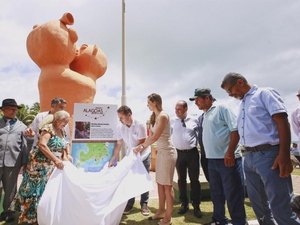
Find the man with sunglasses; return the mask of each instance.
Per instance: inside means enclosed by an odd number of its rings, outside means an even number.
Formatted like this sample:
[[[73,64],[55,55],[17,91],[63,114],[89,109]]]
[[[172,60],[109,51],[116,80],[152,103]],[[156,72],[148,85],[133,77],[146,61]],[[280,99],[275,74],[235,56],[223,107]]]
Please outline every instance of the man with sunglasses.
[[[178,176],[178,180],[179,196],[181,202],[181,206],[177,214],[182,214],[186,213],[189,209],[189,202],[187,194],[187,172],[189,176],[191,191],[190,196],[194,210],[194,216],[198,218],[202,218],[202,213],[200,209],[201,189],[199,178],[200,165],[199,164],[199,152],[197,148],[198,128],[198,123],[197,119],[191,117],[188,113],[188,106],[185,100],[181,100],[176,103],[175,112],[177,117],[172,120],[171,126],[172,128],[172,141],[177,151],[177,155],[176,168]]]
[[[293,169],[290,157],[290,151],[291,135],[287,111],[282,99],[278,92],[271,88],[262,88],[249,84],[245,77],[238,73],[228,73],[223,80],[221,86],[230,96],[241,100],[240,109],[237,122],[240,142],[243,146],[244,158],[244,170],[246,178],[247,190],[251,203],[253,209],[260,224],[265,224],[272,225],[279,224],[298,225],[300,222],[296,214],[292,212],[290,205],[291,198],[293,194],[291,175]]]

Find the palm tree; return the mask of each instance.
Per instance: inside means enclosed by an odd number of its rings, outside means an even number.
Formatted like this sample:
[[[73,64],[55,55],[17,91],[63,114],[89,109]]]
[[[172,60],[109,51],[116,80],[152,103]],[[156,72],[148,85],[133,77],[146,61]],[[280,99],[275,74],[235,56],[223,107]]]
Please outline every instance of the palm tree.
[[[18,110],[17,117],[19,120],[23,122],[27,126],[31,124],[37,113],[39,113],[40,109],[40,106],[38,102],[36,102],[29,109],[29,106],[27,105],[21,104],[22,108]]]

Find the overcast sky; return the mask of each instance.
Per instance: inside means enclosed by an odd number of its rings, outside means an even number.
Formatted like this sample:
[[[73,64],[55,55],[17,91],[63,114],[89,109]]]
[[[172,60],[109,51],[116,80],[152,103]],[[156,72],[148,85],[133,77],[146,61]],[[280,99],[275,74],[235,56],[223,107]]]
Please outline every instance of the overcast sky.
[[[126,83],[127,103],[133,110],[135,118],[145,120],[151,115],[146,105],[148,94],[155,92],[162,96],[165,110],[173,117],[176,100],[187,99],[193,95],[195,88],[202,87],[211,88],[213,96],[220,102],[227,104],[236,110],[239,101],[231,99],[220,87],[220,83],[227,72],[239,72],[245,76],[251,84],[275,87],[283,96],[290,114],[299,104],[296,94],[300,87],[300,0],[183,0],[126,0]],[[93,103],[121,105],[121,86],[122,82],[121,71],[121,0],[53,0],[49,1],[31,0],[0,0],[1,5],[0,18],[0,93],[1,99],[9,97],[15,98],[17,102],[31,105],[39,100],[37,84],[40,70],[27,54],[26,45],[27,36],[35,24],[42,24],[50,20],[59,19],[66,11],[73,14],[75,22],[72,28],[76,30],[79,38],[77,43],[79,47],[82,43],[95,44],[103,50],[108,58],[108,69],[104,76],[97,80],[97,92]],[[199,114],[200,112],[192,101],[188,103],[191,114]]]

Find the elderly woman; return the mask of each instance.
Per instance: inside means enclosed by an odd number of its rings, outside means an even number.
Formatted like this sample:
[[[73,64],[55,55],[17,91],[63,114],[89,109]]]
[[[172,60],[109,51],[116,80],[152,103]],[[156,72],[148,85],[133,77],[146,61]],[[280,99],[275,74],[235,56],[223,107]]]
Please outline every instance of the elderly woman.
[[[66,135],[64,128],[68,123],[70,115],[65,111],[57,111],[54,115],[50,115],[44,119],[42,128],[40,130],[39,140],[36,148],[32,149],[29,156],[29,161],[23,174],[23,179],[18,192],[11,206],[12,209],[20,212],[19,219],[19,223],[37,224],[37,209],[38,203],[44,191],[47,182],[54,168],[63,169],[64,165],[62,160],[71,160],[69,145],[65,139]]]

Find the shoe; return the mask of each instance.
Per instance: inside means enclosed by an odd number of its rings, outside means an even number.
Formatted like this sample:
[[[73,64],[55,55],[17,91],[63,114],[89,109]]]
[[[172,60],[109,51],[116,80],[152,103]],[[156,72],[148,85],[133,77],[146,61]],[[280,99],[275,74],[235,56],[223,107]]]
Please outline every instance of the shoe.
[[[194,213],[194,216],[198,218],[202,218],[203,215],[200,208],[199,207],[195,207],[194,210],[193,215]]]
[[[164,218],[164,214],[166,213],[156,214],[158,213],[154,214],[153,216],[148,217],[148,220],[159,220]]]
[[[133,207],[132,206],[128,206],[128,204],[125,208],[124,213],[123,211],[123,215],[127,215],[132,211]]]
[[[206,225],[220,225],[222,224],[217,221],[212,221],[208,223],[203,224]]]
[[[7,214],[3,212],[0,214],[0,222],[5,221],[7,216]]]
[[[141,207],[141,212],[143,216],[149,216],[150,212],[150,211],[146,203],[143,203]]]
[[[167,222],[163,222],[163,220],[160,220],[158,223],[158,225],[171,225],[172,224],[172,220],[171,220]]]
[[[178,209],[178,214],[185,214],[189,209],[188,205],[182,204],[181,205],[181,206],[179,210]]]

